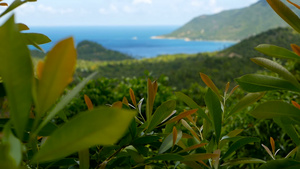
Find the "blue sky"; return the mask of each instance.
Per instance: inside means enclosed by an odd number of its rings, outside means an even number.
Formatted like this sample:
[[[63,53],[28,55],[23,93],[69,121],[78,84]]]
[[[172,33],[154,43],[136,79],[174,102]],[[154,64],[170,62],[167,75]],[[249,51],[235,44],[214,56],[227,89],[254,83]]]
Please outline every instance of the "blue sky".
[[[31,2],[24,5],[16,10],[16,17],[18,22],[23,22],[30,26],[78,26],[83,25],[87,26],[94,25],[181,25],[187,22],[196,16],[204,14],[212,14],[217,13],[223,10],[245,7],[259,0],[39,0],[36,2]],[[13,0],[4,0],[4,2],[11,3]],[[3,11],[4,7],[0,7],[0,11]]]

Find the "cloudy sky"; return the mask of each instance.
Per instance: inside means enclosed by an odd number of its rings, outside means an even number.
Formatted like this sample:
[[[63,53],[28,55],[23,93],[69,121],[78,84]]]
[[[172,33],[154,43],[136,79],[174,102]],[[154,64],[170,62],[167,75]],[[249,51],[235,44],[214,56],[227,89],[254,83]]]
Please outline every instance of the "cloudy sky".
[[[17,9],[16,14],[17,21],[25,23],[30,26],[76,26],[83,25],[87,26],[92,25],[181,25],[187,22],[196,16],[204,14],[213,14],[225,10],[244,7],[248,6],[253,3],[257,2],[259,0],[39,0],[35,2],[28,3]],[[4,0],[4,2],[11,3],[13,0]],[[0,7],[1,12],[6,7]]]

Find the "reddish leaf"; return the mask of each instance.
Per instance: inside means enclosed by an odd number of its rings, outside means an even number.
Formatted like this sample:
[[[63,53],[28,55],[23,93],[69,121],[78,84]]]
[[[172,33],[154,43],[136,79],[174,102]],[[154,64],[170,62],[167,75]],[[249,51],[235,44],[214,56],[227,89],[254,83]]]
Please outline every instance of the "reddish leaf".
[[[136,99],[134,93],[134,92],[130,87],[130,97],[134,106],[136,107],[137,106]]]
[[[178,121],[182,119],[182,118],[186,118],[185,117],[190,115],[193,114],[198,111],[198,109],[195,109],[191,110],[185,111],[181,113],[177,116],[168,121],[167,123],[170,123]]]
[[[86,104],[88,108],[88,110],[92,110],[93,109],[93,105],[90,99],[87,95],[84,95],[84,99]]]

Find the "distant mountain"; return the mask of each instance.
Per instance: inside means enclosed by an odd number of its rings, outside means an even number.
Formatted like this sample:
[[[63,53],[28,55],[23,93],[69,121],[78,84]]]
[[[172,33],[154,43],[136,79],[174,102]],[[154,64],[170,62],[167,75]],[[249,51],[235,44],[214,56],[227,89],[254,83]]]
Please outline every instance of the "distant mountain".
[[[260,33],[269,29],[280,27],[286,27],[287,25],[271,8],[265,0],[259,0],[258,2],[248,7],[237,9],[224,11],[217,14],[211,15],[203,15],[195,18],[190,21],[183,26],[168,35],[160,36],[162,38],[188,38],[194,40],[240,40],[256,34]]]
[[[80,42],[77,46],[77,54],[78,54],[77,58],[79,59],[95,61],[117,61],[121,60],[134,59],[128,55],[122,53],[117,51],[107,49],[101,45],[97,43],[85,40],[85,41]],[[43,58],[46,54],[38,50],[31,50],[31,56],[39,58]]]
[[[295,43],[299,45],[300,45],[300,34],[296,33],[292,28],[275,28],[277,29],[272,29],[259,34],[255,36],[252,36],[243,40],[240,42],[218,53],[219,56],[240,57],[255,57],[264,55],[260,53],[253,48],[257,46],[260,44],[271,44],[286,48],[292,50],[290,46],[291,43]]]

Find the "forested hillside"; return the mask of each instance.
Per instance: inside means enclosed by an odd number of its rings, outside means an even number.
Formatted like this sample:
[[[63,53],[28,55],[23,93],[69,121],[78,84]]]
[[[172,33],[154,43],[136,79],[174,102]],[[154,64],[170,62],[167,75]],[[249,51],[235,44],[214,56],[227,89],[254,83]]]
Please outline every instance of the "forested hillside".
[[[229,10],[221,12],[217,14],[211,15],[202,15],[195,18],[190,21],[178,29],[171,33],[161,37],[170,38],[185,38],[205,40],[241,40],[250,36],[258,34],[269,29],[280,27],[286,27],[287,25],[282,19],[278,17],[265,0],[261,0],[256,3],[248,7],[240,9]]]

